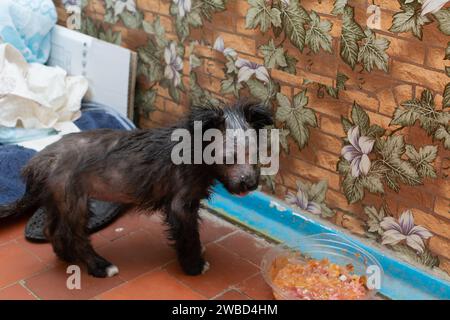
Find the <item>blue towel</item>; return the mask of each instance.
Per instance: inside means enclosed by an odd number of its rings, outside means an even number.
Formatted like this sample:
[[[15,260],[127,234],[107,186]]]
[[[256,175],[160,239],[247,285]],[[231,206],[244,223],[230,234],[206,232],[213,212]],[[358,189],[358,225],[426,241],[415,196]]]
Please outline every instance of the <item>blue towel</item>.
[[[21,178],[20,173],[21,169],[36,152],[36,151],[15,145],[0,145],[0,205],[13,202],[20,198],[25,193],[25,186]],[[110,109],[91,104],[88,104],[82,108],[82,116],[74,123],[83,131],[93,129],[107,128],[114,129],[130,130],[135,127],[130,121],[120,116]]]
[[[0,0],[0,37],[4,42],[9,43],[20,51],[26,60],[30,62],[46,63],[50,54],[51,44],[51,30],[56,25],[57,19],[57,15],[55,7],[52,0]]]

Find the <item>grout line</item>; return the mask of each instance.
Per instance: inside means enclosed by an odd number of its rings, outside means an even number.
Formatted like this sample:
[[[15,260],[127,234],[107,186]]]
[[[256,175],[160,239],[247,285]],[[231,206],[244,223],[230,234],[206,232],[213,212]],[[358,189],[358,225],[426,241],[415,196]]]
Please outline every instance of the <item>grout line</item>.
[[[26,286],[26,282],[25,280],[21,280],[17,283],[21,286],[27,291],[34,297],[38,300],[42,300],[36,293]]]
[[[208,244],[211,243],[215,243],[220,245],[219,242],[238,233],[242,230],[237,229],[233,231],[214,240],[209,242]]]

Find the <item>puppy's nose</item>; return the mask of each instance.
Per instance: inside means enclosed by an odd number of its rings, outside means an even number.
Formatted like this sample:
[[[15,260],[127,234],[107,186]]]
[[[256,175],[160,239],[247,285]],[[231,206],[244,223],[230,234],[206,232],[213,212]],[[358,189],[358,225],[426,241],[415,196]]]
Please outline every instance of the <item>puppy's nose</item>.
[[[259,180],[258,182],[258,177],[257,177],[253,175],[248,175],[243,177],[241,184],[245,186],[247,190],[255,190],[258,186]]]

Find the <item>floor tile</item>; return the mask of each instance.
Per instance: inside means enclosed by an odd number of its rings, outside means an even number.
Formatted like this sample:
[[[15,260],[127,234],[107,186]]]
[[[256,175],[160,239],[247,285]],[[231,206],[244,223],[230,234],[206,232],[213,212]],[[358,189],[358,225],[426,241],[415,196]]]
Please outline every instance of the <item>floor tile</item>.
[[[132,212],[129,213],[126,213],[120,217],[104,229],[98,232],[102,236],[108,240],[111,241],[115,240],[141,228],[139,215]]]
[[[91,234],[90,237],[91,243],[94,248],[98,248],[106,245],[110,243],[110,240],[109,240],[103,236],[98,232]]]
[[[171,276],[164,270],[158,270],[142,276],[112,290],[102,294],[97,298],[102,299],[111,299],[115,300],[120,299],[145,299],[160,300],[173,299],[194,300],[205,299],[205,297],[194,291],[181,283]]]
[[[44,269],[46,265],[35,256],[17,243],[15,241],[0,245],[0,288],[4,287],[24,278],[32,275]]]
[[[2,219],[2,221],[0,225],[0,245],[13,239],[19,238],[24,236],[24,232],[26,223],[27,222],[29,217],[23,217],[11,219]]]
[[[261,239],[256,238],[255,236],[250,234],[243,231],[239,231],[221,240],[217,243],[234,252],[238,254],[239,256],[252,262],[259,267],[262,257],[267,251],[270,247],[268,243]]]
[[[32,253],[40,259],[44,264],[49,265],[55,265],[59,260],[53,251],[53,249],[50,243],[40,243],[30,242],[24,238],[21,238],[17,240],[17,241],[21,247],[25,248],[27,250]]]
[[[133,233],[113,241],[107,245],[98,249],[97,252],[119,268],[119,276],[123,279],[128,280],[132,279],[157,267],[159,267],[175,259],[175,251],[164,242],[161,241],[157,236],[153,236],[143,230],[140,230]]]
[[[210,215],[206,215],[202,214],[202,219],[200,223],[200,235],[202,243],[205,244],[215,241],[239,229],[238,228],[227,222],[216,217]]]
[[[36,300],[36,298],[25,288],[21,285],[17,283],[15,284],[10,286],[2,289],[0,289],[0,300]]]
[[[155,214],[150,216],[145,215],[141,215],[140,217],[142,229],[147,231],[153,238],[158,239],[162,243],[167,244],[169,243],[168,238],[168,226],[164,223],[163,219],[164,218],[160,215]]]
[[[214,300],[249,300],[249,297],[236,290],[232,289],[225,292],[214,298]]]
[[[248,296],[253,299],[260,300],[273,300],[273,296],[271,287],[267,284],[261,274],[258,274],[252,277],[245,280],[237,286],[239,290]]]
[[[233,285],[238,283],[258,272],[258,268],[252,264],[240,258],[238,255],[234,254],[220,246],[213,243],[206,246],[206,251],[205,258],[210,264],[210,270],[205,273],[205,274],[197,276],[189,276],[184,274],[179,266],[178,262],[174,262],[167,266],[168,272],[187,285],[197,291],[209,298],[211,298]]]
[[[68,277],[73,276],[73,274],[66,273],[68,264],[60,264],[42,273],[25,280],[25,286],[41,299],[56,300],[90,299],[123,283],[123,280],[117,276],[110,278],[96,278],[88,275],[84,269],[82,269],[80,281],[81,287],[80,289],[68,289],[67,284]]]

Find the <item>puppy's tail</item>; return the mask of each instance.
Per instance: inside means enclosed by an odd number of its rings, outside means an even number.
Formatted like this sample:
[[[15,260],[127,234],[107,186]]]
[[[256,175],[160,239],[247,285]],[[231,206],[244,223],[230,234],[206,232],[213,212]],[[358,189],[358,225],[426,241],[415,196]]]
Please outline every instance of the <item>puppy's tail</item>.
[[[27,192],[22,198],[10,204],[4,205],[0,205],[0,219],[8,217],[17,216],[26,214],[31,213],[37,210],[39,206],[39,200],[33,197]]]

